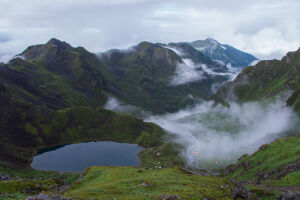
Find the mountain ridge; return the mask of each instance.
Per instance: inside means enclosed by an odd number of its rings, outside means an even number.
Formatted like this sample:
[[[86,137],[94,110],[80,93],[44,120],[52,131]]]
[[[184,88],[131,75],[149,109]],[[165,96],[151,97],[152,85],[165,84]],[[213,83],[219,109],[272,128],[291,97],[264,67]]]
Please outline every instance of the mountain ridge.
[[[214,97],[218,101],[237,101],[241,102],[268,99],[280,95],[287,95],[287,104],[292,106],[296,106],[299,113],[299,87],[300,79],[299,75],[300,69],[300,48],[296,51],[290,52],[280,60],[276,60],[260,61],[256,65],[249,67],[244,68],[242,72],[238,75],[234,81],[229,82],[225,84],[219,89]]]
[[[250,65],[253,61],[258,60],[256,57],[248,53],[246,53],[226,44],[222,44],[215,40],[210,38],[209,38],[205,40],[200,40],[194,41],[190,43],[189,44],[200,51],[207,56],[214,60],[218,60],[224,62],[225,66],[229,64],[233,67],[244,67]]]

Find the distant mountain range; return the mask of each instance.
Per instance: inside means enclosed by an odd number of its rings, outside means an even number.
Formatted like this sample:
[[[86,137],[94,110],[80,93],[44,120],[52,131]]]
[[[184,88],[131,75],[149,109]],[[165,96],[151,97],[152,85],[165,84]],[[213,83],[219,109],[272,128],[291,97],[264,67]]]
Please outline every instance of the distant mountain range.
[[[155,113],[173,112],[181,108],[195,103],[202,99],[207,100],[212,97],[215,91],[225,82],[232,79],[238,73],[228,65],[227,60],[214,60],[220,48],[228,55],[231,48],[223,49],[217,41],[216,53],[209,56],[198,50],[200,42],[184,43],[155,44],[147,42],[142,42],[126,50],[113,49],[96,55],[87,51],[83,47],[74,48],[65,42],[56,39],[52,39],[45,44],[28,47],[26,50],[0,69],[1,82],[7,89],[11,91],[13,96],[38,104],[44,104],[51,108],[62,108],[76,105],[103,106],[108,97],[115,97],[124,102]],[[244,66],[257,58],[253,56],[247,57],[240,56],[240,61],[243,60]],[[242,55],[250,55],[245,53],[238,51]],[[232,64],[236,60],[229,60]],[[208,38],[207,43],[212,40]]]
[[[119,88],[122,88],[119,95],[114,96],[128,103],[156,112],[172,112],[187,105],[190,105],[198,99],[209,99],[221,84],[232,79],[240,70],[232,67],[231,63],[237,63],[234,59],[230,60],[231,57],[227,56],[225,60],[216,60],[212,58],[213,54],[208,56],[193,46],[193,43],[172,43],[166,44],[156,43],[142,42],[126,50],[119,50],[115,49],[102,53],[98,54],[99,59],[105,65],[107,70],[111,72],[111,76],[105,76]],[[239,57],[239,62],[244,64],[239,66],[241,69],[257,59],[249,54],[236,50],[232,52],[233,47],[228,48],[228,50],[222,50],[228,55]],[[220,48],[215,48],[216,57]]]
[[[170,47],[146,42],[142,42],[126,51],[122,50],[111,50],[107,52],[99,54],[99,59],[109,73],[105,77],[119,89],[118,92],[113,94],[116,98],[128,103],[156,113],[163,112],[173,112],[181,108],[192,104],[199,99],[209,99],[213,94],[212,87],[216,84],[220,85],[225,81],[229,79],[231,74],[220,74],[213,72],[213,75],[206,72],[213,69],[219,69],[222,71],[228,71],[225,67],[213,61],[189,45],[185,46],[190,50],[189,55],[183,56]],[[204,70],[202,66],[205,66],[208,70]]]
[[[233,67],[244,67],[250,65],[253,61],[258,60],[257,58],[252,55],[239,50],[231,46],[226,44],[222,44],[215,40],[210,38],[209,38],[205,40],[199,40],[189,43],[192,46],[196,49],[200,51],[205,55],[212,59],[212,60],[219,61],[224,64],[228,66],[229,65]]]

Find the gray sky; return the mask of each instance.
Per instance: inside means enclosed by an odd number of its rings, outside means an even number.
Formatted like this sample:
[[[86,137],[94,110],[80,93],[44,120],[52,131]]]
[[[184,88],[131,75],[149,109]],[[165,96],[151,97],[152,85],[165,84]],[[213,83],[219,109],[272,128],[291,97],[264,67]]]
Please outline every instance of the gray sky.
[[[93,52],[99,52],[114,48],[125,48],[141,41],[160,42],[168,42],[191,41],[211,37],[222,43],[226,43],[253,54],[259,58],[266,59],[279,58],[289,51],[296,50],[300,45],[300,0],[294,0],[165,0],[0,0],[0,58],[2,59],[9,55],[20,53],[28,46],[33,44],[44,43],[53,37],[66,41],[74,46],[82,46]]]

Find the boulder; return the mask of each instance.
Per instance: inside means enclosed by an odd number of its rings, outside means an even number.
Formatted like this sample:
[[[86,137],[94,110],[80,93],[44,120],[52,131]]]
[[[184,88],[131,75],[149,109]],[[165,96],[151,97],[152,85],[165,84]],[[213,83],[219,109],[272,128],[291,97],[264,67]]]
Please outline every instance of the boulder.
[[[292,191],[288,191],[284,193],[278,198],[276,199],[278,200],[300,200],[300,191],[296,192]]]

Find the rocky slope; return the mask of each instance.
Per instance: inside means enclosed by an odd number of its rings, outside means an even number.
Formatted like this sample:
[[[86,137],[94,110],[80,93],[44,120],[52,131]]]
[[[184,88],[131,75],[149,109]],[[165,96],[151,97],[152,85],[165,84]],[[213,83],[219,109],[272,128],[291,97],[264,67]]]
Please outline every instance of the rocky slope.
[[[297,199],[296,196],[300,194],[300,145],[300,137],[295,137],[281,138],[272,143],[261,146],[258,151],[251,155],[245,155],[239,159],[237,163],[229,166],[224,170],[225,175],[227,176],[243,182],[253,192],[263,196],[267,199],[273,199],[281,194],[283,194],[287,199],[288,194],[295,197],[289,199]],[[284,199],[283,196],[279,199]]]
[[[299,136],[293,137],[281,138],[272,143],[261,146],[258,151],[251,155],[245,155],[239,159],[236,163],[229,166],[223,171],[225,175],[242,182],[251,192],[256,194],[263,199],[298,199],[300,196],[300,181],[299,173],[300,167],[299,160],[300,156],[299,152]],[[268,102],[278,99],[286,101],[286,105],[293,107],[296,112],[300,115],[299,87],[300,85],[300,48],[297,51],[289,53],[280,60],[261,61],[253,67],[246,67],[237,77],[234,81],[227,83],[219,89],[214,97],[216,101],[225,103],[231,101],[243,102],[252,101],[263,101]]]

